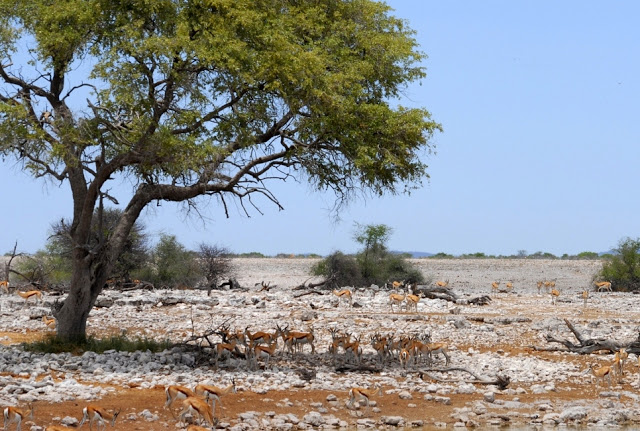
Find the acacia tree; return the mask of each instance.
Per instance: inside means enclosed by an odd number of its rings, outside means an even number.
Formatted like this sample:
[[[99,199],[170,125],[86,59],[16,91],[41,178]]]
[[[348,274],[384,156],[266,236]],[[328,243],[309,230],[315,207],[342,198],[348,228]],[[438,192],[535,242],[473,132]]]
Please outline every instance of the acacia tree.
[[[14,158],[33,175],[69,185],[73,206],[69,232],[73,243],[71,290],[58,314],[58,335],[64,338],[85,337],[87,317],[140,212],[153,201],[171,201],[197,205],[214,202],[227,217],[231,200],[248,214],[270,203],[284,208],[272,189],[273,181],[306,180],[316,189],[333,191],[339,205],[363,193],[367,196],[403,192],[419,186],[427,174],[427,167],[420,157],[431,150],[430,136],[440,127],[425,109],[399,107],[398,97],[408,84],[426,76],[412,30],[391,14],[388,6],[371,0],[157,0],[69,0],[64,2],[0,0],[0,150],[4,157]],[[114,200],[112,183],[127,176],[133,188],[112,233],[104,242],[90,243],[91,227],[96,208],[103,198]]]

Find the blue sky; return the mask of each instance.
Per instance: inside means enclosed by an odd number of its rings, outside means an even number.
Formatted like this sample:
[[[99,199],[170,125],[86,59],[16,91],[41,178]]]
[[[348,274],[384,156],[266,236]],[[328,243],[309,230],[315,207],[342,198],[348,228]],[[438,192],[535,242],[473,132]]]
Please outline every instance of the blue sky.
[[[599,2],[591,1],[536,2],[395,0],[386,2],[417,31],[416,38],[426,55],[427,79],[405,90],[404,105],[426,107],[445,130],[433,138],[437,153],[428,157],[431,179],[410,195],[356,201],[342,211],[339,223],[331,215],[333,196],[313,193],[306,184],[293,183],[277,188],[285,211],[268,206],[248,219],[232,208],[231,219],[225,219],[220,207],[213,205],[203,211],[207,220],[186,216],[179,205],[165,203],[148,209],[141,220],[153,239],[162,233],[172,234],[189,249],[203,242],[222,245],[237,253],[257,251],[267,254],[313,252],[325,255],[337,250],[351,252],[359,249],[353,238],[354,224],[386,224],[394,230],[388,245],[394,250],[461,253],[514,254],[521,250],[559,254],[609,250],[625,237],[640,238],[638,189],[640,184],[640,28],[637,24],[640,6],[636,1]],[[68,185],[47,184],[21,173],[7,160],[1,165],[2,197],[0,253],[11,249],[17,240],[19,250],[32,252],[44,246],[50,223],[72,214]]]

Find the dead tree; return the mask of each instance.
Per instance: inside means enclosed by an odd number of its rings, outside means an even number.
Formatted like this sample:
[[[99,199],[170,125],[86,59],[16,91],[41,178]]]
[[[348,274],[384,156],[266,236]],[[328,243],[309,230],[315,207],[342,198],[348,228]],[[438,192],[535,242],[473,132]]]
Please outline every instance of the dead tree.
[[[457,303],[459,299],[458,295],[453,292],[453,290],[447,287],[432,286],[426,285],[416,285],[412,287],[413,293],[420,296],[431,299],[441,299],[450,302]],[[470,304],[481,305],[488,305],[491,300],[487,295],[473,298],[468,301]]]
[[[458,367],[452,367],[448,368],[431,368],[419,371],[418,373],[421,379],[424,380],[428,379],[439,382],[450,383],[458,383],[462,382],[466,383],[490,385],[496,385],[501,390],[505,390],[510,383],[510,377],[505,375],[497,375],[494,380],[483,378],[466,368]],[[453,371],[459,371],[467,373],[474,377],[476,380],[465,380],[445,379],[437,377],[431,373],[436,372],[445,373]]]
[[[545,338],[547,342],[561,344],[564,348],[555,347],[549,348],[532,347],[536,350],[545,351],[567,351],[580,354],[590,354],[597,351],[607,351],[612,353],[617,351],[624,346],[629,353],[640,354],[640,333],[637,340],[627,344],[613,340],[603,339],[595,339],[585,338],[566,317],[564,321],[575,337],[579,344],[577,344],[569,340],[557,338],[550,334],[545,334]]]

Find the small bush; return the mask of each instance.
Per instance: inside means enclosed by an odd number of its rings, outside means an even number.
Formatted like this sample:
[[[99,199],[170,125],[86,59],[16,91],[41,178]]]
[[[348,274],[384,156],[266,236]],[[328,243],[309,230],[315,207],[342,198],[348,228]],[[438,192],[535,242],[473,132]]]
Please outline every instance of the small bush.
[[[318,276],[322,276],[327,280],[326,287],[333,289],[345,286],[362,286],[364,282],[358,262],[353,256],[346,255],[340,252],[335,252],[324,259],[316,263],[311,270],[312,275]]]
[[[46,336],[41,340],[30,343],[23,343],[22,346],[25,351],[44,353],[59,353],[70,352],[76,354],[80,354],[87,351],[102,353],[109,350],[124,351],[128,352],[143,351],[160,352],[172,347],[172,343],[168,340],[158,341],[146,338],[140,338],[130,339],[124,336],[114,336],[102,339],[90,337],[80,340],[69,340],[60,338],[53,334]]]
[[[612,282],[612,289],[619,291],[634,291],[640,289],[640,239],[625,238],[619,242],[618,248],[614,249],[616,253],[603,263],[603,267],[593,280],[600,281],[604,280]]]

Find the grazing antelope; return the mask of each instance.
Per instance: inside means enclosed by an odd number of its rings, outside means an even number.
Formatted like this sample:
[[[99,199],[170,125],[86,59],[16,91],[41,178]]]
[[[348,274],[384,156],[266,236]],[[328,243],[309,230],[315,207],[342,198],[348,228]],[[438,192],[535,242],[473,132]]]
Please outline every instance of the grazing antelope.
[[[29,300],[29,299],[34,298],[35,303],[42,302],[42,292],[38,290],[32,290],[30,291],[25,292],[17,291],[16,293],[25,300],[24,306],[26,306]]]
[[[175,413],[171,410],[171,406],[175,401],[179,400],[183,400],[190,397],[195,397],[196,395],[192,390],[186,387],[179,385],[171,385],[165,388],[166,398],[165,407],[169,409],[175,418]]]
[[[610,292],[612,292],[612,286],[611,282],[605,281],[601,281],[603,282],[595,282],[596,288],[597,286],[597,291],[600,292],[604,290],[606,290]]]
[[[0,281],[0,288],[4,290],[8,295],[9,291],[9,284],[8,280],[2,280],[4,281]]]
[[[235,379],[232,379],[232,383],[226,387],[222,388],[212,385],[203,384],[199,384],[196,386],[194,391],[196,396],[204,396],[206,401],[212,400],[212,412],[215,417],[215,407],[217,401],[222,407],[221,397],[229,393],[236,393],[236,388]]]
[[[417,314],[417,308],[420,298],[419,296],[412,294],[406,294],[406,298],[405,298],[407,306],[407,311],[410,311],[412,308]]]
[[[183,423],[187,413],[189,413],[193,416],[197,415],[201,420],[203,419],[207,422],[211,424],[211,427],[215,425],[214,419],[213,408],[204,400],[200,398],[196,397],[188,397],[182,401],[183,409],[179,416],[180,419]]]
[[[583,306],[586,307],[587,305],[587,301],[589,296],[589,292],[587,290],[583,290],[582,293],[583,302]]]
[[[55,318],[50,318],[47,316],[43,316],[42,319],[43,323],[50,329],[55,330],[56,326],[56,322]]]
[[[596,370],[591,363],[588,368],[596,378],[596,383],[598,383],[600,378],[604,381],[607,377],[609,387],[611,387],[611,375],[613,372],[611,366],[599,366]]]
[[[9,429],[8,425],[12,423],[16,423],[16,431],[20,431],[22,421],[27,418],[33,420],[33,404],[28,404],[29,409],[28,411],[15,407],[10,406],[5,408],[3,412],[4,416],[4,420],[3,427],[5,431],[8,431]]]
[[[333,289],[333,294],[337,296],[342,299],[342,298],[346,298],[348,301],[350,306],[352,306],[352,291],[348,289],[343,289],[339,291]]]
[[[103,430],[106,429],[106,425],[105,421],[110,421],[111,427],[114,427],[117,418],[121,410],[116,410],[113,414],[109,413],[103,408],[93,404],[91,404],[84,408],[83,409],[83,417],[81,421],[78,426],[79,429],[87,421],[85,420],[89,420],[89,426],[91,431],[94,420],[98,422],[97,429],[99,429],[101,425]]]
[[[448,278],[446,281],[436,281],[436,283],[435,283],[437,287],[441,287],[443,288],[448,286],[449,282]]]
[[[393,311],[393,306],[394,304],[398,306],[400,309],[402,303],[405,299],[406,297],[406,293],[401,295],[399,294],[393,293],[389,295],[389,301],[392,313]]]
[[[495,281],[491,283],[492,289],[492,291],[498,291],[499,286],[500,282],[499,281]]]
[[[370,399],[374,396],[381,394],[381,386],[374,390],[366,389],[364,388],[354,387],[349,390],[349,400],[347,404],[351,408],[355,408],[354,403],[357,401],[359,404],[361,400],[364,402],[366,407],[369,407]]]
[[[557,298],[558,298],[560,294],[559,290],[555,289],[552,289],[550,293],[552,301],[552,304],[555,305],[557,304]]]

